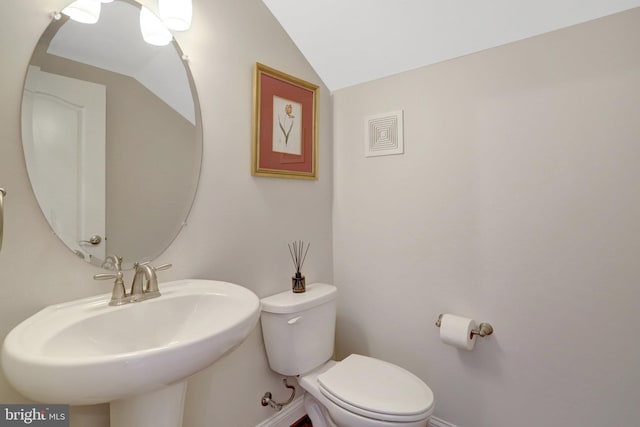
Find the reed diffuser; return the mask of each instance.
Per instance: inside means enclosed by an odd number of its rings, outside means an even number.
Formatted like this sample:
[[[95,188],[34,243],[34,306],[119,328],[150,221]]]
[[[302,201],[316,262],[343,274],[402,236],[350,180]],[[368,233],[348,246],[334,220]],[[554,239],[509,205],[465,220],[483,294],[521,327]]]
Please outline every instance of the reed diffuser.
[[[292,278],[292,291],[295,293],[304,293],[306,290],[305,276],[300,273],[310,246],[310,243],[306,245],[306,250],[304,241],[298,241],[288,245],[294,266],[296,270],[295,274]]]

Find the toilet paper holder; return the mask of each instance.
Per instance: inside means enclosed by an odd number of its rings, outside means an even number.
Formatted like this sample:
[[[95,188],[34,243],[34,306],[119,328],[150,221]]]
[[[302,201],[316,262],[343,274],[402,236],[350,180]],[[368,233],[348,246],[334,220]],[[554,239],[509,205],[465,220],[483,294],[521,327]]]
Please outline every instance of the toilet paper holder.
[[[493,334],[493,326],[488,323],[484,322],[479,324],[477,329],[473,329],[471,332],[471,338],[476,335],[483,337]],[[443,315],[444,314],[440,314],[435,324],[435,325],[440,328]]]

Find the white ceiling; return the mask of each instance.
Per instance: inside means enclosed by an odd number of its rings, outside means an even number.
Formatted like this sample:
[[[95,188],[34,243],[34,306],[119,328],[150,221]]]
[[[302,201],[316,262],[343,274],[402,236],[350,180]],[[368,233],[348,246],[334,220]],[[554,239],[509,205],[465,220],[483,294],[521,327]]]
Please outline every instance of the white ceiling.
[[[562,28],[640,6],[640,0],[314,0],[263,0],[329,89],[333,91],[357,84],[439,62]]]

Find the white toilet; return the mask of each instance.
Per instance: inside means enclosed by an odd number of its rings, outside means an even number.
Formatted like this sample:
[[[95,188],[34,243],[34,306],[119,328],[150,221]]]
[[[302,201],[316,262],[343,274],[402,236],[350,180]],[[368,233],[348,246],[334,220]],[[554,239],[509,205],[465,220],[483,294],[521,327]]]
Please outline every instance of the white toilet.
[[[426,427],[434,406],[434,398],[431,389],[415,375],[400,367],[374,358],[353,354],[339,362],[330,360],[333,354],[336,312],[336,286],[317,283],[306,286],[305,293],[294,293],[290,290],[262,299],[261,322],[268,360],[272,370],[286,376],[298,376],[299,385],[305,389],[304,405],[314,427]]]

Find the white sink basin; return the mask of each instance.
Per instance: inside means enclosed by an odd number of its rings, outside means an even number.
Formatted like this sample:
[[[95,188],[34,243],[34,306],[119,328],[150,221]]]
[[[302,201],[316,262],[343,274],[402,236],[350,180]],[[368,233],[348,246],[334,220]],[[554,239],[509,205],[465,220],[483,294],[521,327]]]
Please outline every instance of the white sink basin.
[[[205,280],[181,280],[159,284],[162,297],[116,307],[108,305],[110,293],[47,307],[16,326],[6,337],[2,351],[2,362],[7,378],[18,391],[28,398],[45,403],[66,403],[74,405],[103,403],[138,395],[176,383],[209,366],[224,354],[238,345],[251,333],[259,318],[259,298],[244,287],[225,282]]]

